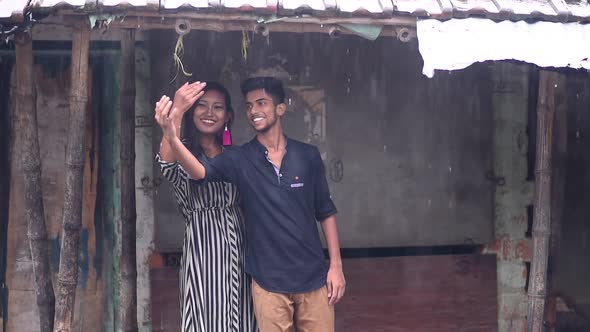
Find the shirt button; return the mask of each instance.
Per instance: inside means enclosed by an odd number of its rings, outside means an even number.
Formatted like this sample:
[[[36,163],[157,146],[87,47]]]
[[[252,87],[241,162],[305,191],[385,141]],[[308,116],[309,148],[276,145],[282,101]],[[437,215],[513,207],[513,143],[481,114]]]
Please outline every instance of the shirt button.
[[[282,174],[279,174],[279,177],[282,177]]]

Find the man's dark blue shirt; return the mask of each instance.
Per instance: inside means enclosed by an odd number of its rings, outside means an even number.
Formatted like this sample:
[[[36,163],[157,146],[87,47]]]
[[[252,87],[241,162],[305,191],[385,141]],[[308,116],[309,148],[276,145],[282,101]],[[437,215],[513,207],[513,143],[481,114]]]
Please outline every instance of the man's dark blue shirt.
[[[206,181],[224,181],[236,184],[242,194],[244,211],[246,216],[246,270],[260,286],[269,291],[280,293],[302,293],[318,289],[325,285],[327,270],[316,221],[322,221],[337,212],[330,196],[323,163],[318,149],[314,146],[287,138],[286,150],[278,174],[266,155],[269,151],[255,138],[248,143],[240,147],[230,149],[215,158],[202,161],[206,168]]]

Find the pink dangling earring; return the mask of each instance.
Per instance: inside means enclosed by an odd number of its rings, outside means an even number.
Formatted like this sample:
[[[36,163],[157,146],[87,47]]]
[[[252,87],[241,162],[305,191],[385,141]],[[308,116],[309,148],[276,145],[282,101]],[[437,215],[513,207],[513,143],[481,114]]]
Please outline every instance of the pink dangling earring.
[[[228,128],[227,124],[226,122],[225,128],[223,132],[222,141],[223,146],[231,146],[232,144],[231,132],[230,131]]]

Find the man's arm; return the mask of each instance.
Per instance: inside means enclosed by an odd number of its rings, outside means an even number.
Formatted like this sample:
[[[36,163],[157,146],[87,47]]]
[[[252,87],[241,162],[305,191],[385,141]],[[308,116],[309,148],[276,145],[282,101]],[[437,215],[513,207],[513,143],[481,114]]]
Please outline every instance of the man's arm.
[[[342,268],[342,264],[336,217],[337,210],[331,198],[328,184],[326,178],[324,165],[319,150],[314,148],[312,159],[313,164],[314,176],[313,182],[314,188],[314,207],[316,220],[320,221],[328,249],[330,261],[330,265],[327,277],[327,283],[329,302],[330,306],[336,303],[344,296],[345,290],[345,280]]]
[[[330,261],[330,265],[327,277],[327,283],[329,302],[330,305],[336,304],[344,296],[346,284],[342,268],[342,258],[341,260],[338,232],[335,215],[332,215],[321,221],[322,229],[326,240]]]
[[[177,160],[190,177],[195,180],[200,180],[205,178],[206,174],[205,168],[202,164],[186,147],[181,141],[178,137],[175,136],[167,140],[169,145]]]

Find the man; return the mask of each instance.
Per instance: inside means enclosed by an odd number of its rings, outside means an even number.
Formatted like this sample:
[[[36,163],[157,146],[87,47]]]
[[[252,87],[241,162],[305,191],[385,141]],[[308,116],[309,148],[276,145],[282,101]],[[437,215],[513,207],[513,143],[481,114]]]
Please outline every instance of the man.
[[[247,237],[246,270],[252,277],[252,290],[256,316],[261,332],[288,331],[310,331],[325,332],[334,331],[334,306],[344,295],[345,287],[335,214],[336,209],[331,199],[320,154],[316,147],[288,138],[284,135],[280,119],[286,112],[285,95],[282,84],[278,79],[267,77],[246,79],[241,88],[246,100],[246,111],[248,120],[256,132],[256,137],[240,148],[230,149],[214,159],[199,161],[186,151],[175,133],[177,129],[170,120],[164,131],[180,162],[193,179],[220,180],[236,184],[243,195]],[[326,267],[316,222],[320,221],[326,241],[330,258],[329,270]],[[163,111],[164,118],[171,108],[170,104]]]

